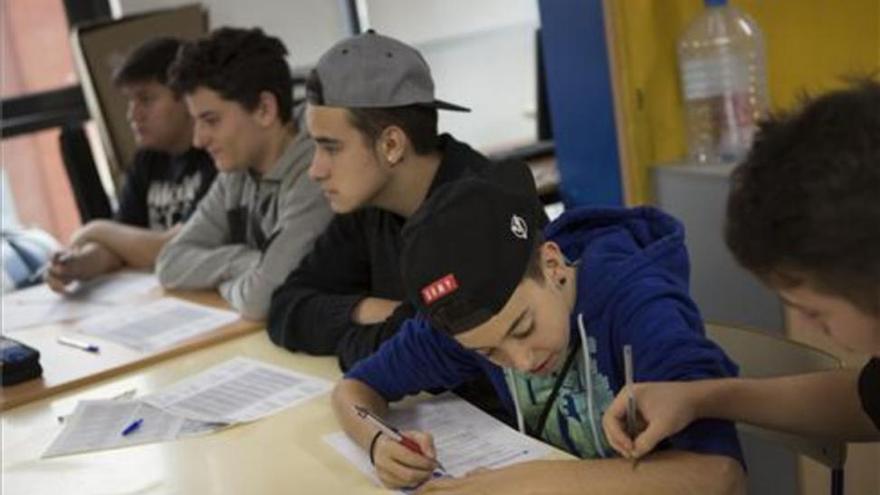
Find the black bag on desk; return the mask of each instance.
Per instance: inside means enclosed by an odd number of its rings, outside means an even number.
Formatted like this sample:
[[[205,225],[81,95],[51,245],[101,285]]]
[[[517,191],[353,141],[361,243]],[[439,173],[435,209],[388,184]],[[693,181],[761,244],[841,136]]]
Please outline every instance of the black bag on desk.
[[[17,341],[0,335],[0,367],[2,367],[2,386],[7,386],[12,385],[38,377],[42,375],[42,368],[38,361],[40,355],[38,351]]]

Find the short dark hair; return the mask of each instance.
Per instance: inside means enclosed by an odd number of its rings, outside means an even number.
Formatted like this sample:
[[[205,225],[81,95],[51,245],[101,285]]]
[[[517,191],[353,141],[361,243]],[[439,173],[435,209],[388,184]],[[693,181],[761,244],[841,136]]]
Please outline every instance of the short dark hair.
[[[158,37],[147,41],[137,47],[126,57],[124,61],[113,73],[113,85],[120,86],[136,83],[155,81],[161,84],[166,85],[168,78],[168,70],[175,58],[182,43],[179,39],[168,37]]]
[[[856,82],[849,89],[835,91],[806,102],[797,112],[772,117],[761,123],[753,146],[744,162],[734,170],[728,202],[725,241],[738,261],[772,286],[789,288],[808,282],[818,290],[842,297],[869,314],[880,314],[880,83],[869,79]]]
[[[538,231],[534,240],[534,245],[528,261],[524,277],[531,279],[542,285],[545,280],[541,253],[544,242],[544,237],[542,232]]]
[[[429,106],[416,104],[402,106],[378,108],[346,108],[349,122],[361,133],[368,145],[372,146],[387,127],[394,126],[401,128],[408,138],[417,154],[423,155],[436,151],[439,145],[438,128],[437,124],[438,118],[437,109]],[[313,69],[306,80],[306,89],[308,101],[313,104],[323,105],[323,92],[320,79]]]
[[[290,121],[293,103],[292,92],[293,81],[290,69],[284,57],[288,54],[286,47],[277,37],[267,35],[259,28],[245,29],[224,27],[214,31],[206,38],[186,44],[181,48],[169,71],[171,88],[178,94],[189,94],[202,86],[217,92],[225,99],[237,102],[248,110],[253,110],[258,106],[261,92],[267,91],[274,95],[277,102],[280,120],[284,123]]]

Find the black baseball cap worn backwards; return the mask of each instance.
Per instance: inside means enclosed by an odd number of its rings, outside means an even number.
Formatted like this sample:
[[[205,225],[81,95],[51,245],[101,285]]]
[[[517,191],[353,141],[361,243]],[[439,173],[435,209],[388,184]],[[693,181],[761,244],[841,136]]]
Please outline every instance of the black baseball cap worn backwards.
[[[402,233],[404,243],[401,258],[402,276],[407,297],[429,320],[434,327],[452,335],[467,331],[486,322],[503,308],[525,275],[528,264],[544,221],[533,197],[518,192],[529,188],[512,188],[480,178],[469,178],[447,184],[437,189],[408,221]]]
[[[309,102],[318,105],[349,108],[383,108],[414,105],[420,105],[447,110],[469,112],[467,108],[435,99],[434,84],[429,67],[420,53],[415,49],[395,39],[369,31],[341,41],[328,50],[319,60],[313,71],[320,84],[320,94],[310,91],[306,93]]]

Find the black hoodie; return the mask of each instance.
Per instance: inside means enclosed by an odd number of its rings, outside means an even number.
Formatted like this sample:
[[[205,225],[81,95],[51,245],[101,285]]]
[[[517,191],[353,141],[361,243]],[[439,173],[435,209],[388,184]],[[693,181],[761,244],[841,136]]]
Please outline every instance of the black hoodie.
[[[368,325],[354,324],[350,317],[353,308],[365,297],[375,297],[400,301],[405,299],[400,273],[401,231],[406,221],[405,217],[370,206],[349,214],[336,216],[326,230],[317,240],[312,250],[273,295],[268,318],[268,331],[273,343],[288,349],[320,355],[338,354],[342,370],[347,370],[360,360],[374,353],[384,341],[396,334],[401,323],[416,313],[413,306],[406,301],[384,322]],[[440,138],[441,163],[428,192],[428,197],[442,184],[476,175],[491,176],[503,167],[503,173],[529,173],[527,167],[520,162],[493,163],[472,148],[444,133]]]

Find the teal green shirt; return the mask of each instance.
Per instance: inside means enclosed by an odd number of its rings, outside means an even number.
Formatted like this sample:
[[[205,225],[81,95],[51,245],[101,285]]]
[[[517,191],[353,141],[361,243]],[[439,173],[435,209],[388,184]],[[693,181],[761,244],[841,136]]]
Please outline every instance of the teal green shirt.
[[[601,424],[602,415],[615,397],[607,377],[597,371],[594,357],[596,346],[595,338],[588,337],[592,365],[589,371],[589,389],[584,372],[586,366],[582,349],[578,350],[573,363],[565,378],[554,405],[551,409],[541,435],[541,439],[580,458],[594,458],[613,456],[613,451],[604,434]],[[547,376],[538,376],[511,370],[511,381],[516,390],[515,396],[526,425],[532,431],[537,425],[540,415],[558,377],[557,372]],[[590,396],[592,400],[592,409],[590,405]]]

